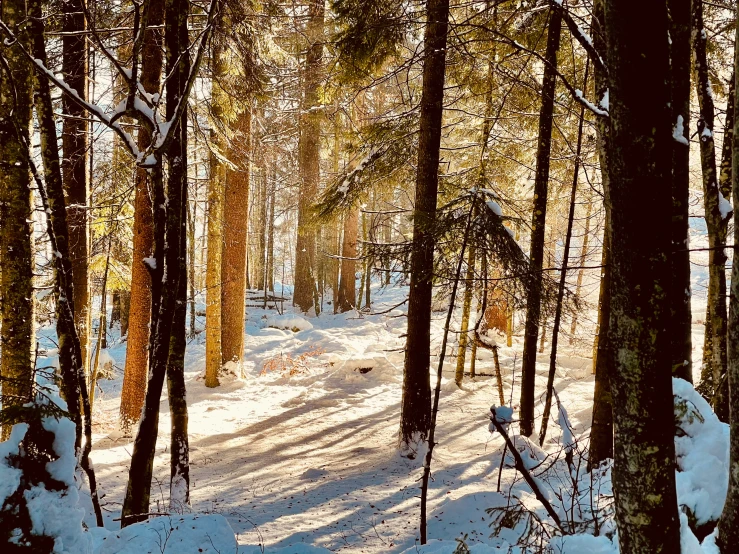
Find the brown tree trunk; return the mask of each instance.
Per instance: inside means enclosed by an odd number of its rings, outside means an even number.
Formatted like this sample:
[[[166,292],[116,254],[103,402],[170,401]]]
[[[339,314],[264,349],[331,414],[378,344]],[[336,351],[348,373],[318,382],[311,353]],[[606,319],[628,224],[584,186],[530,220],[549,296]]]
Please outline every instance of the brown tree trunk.
[[[431,418],[431,395],[429,379],[430,353],[430,328],[433,276],[434,249],[433,228],[436,217],[441,130],[442,124],[449,8],[449,0],[428,0],[426,10],[426,24],[424,37],[423,74],[415,199],[413,215],[413,233],[410,268],[410,289],[408,303],[408,321],[405,353],[399,440],[401,447],[410,446],[420,438],[426,439]]]
[[[312,225],[311,207],[317,194],[320,178],[320,146],[321,116],[315,108],[320,104],[319,93],[323,52],[323,33],[325,9],[324,0],[310,0],[308,4],[308,21],[305,34],[309,42],[303,70],[303,95],[300,118],[300,134],[298,150],[300,181],[295,268],[295,282],[293,303],[303,312],[308,312],[314,305],[316,266],[316,233]]]
[[[610,125],[608,165],[611,208],[611,310],[609,338],[617,347],[610,351],[614,366],[612,385],[615,438],[613,479],[614,501],[621,552],[664,554],[680,552],[680,527],[675,485],[675,449],[669,321],[671,316],[668,292],[671,281],[671,210],[657,209],[672,193],[672,116],[671,112],[667,6],[663,3],[645,3],[638,0],[608,0],[605,7],[610,73]]]
[[[81,346],[84,367],[86,374],[89,364],[89,324],[90,320],[88,278],[88,227],[87,216],[89,189],[87,172],[88,150],[88,132],[87,115],[84,109],[66,95],[62,95],[63,112],[62,145],[64,156],[62,160],[62,173],[66,197],[69,228],[70,248],[74,282],[75,315]],[[63,3],[62,72],[65,81],[83,101],[87,98],[87,53],[85,32],[86,24],[83,8],[83,0],[70,0]]]
[[[17,48],[0,45],[0,52],[8,63],[0,67],[0,316],[2,320],[0,339],[0,377],[2,381],[3,407],[28,402],[33,376],[32,352],[34,344],[33,272],[34,268],[31,221],[33,216],[30,173],[27,148],[30,143],[29,128],[31,121],[32,89],[32,69],[28,61]],[[3,22],[28,46],[28,35],[21,26],[27,16],[25,1],[9,0],[0,4],[0,14]],[[8,438],[12,425],[4,425],[1,440]]]
[[[160,399],[170,358],[175,364],[183,354],[184,340],[180,341],[178,333],[184,333],[185,290],[180,281],[186,279],[184,271],[185,255],[184,242],[187,189],[186,122],[184,113],[182,119],[175,122],[174,134],[166,152],[168,163],[168,178],[166,200],[162,184],[162,171],[161,162],[152,168],[155,214],[155,263],[152,269],[152,328],[150,346],[151,351],[148,386],[142,417],[136,437],[130,466],[128,484],[121,515],[121,526],[147,519],[158,427]],[[166,89],[167,96],[166,115],[168,121],[173,120],[179,99],[187,93],[185,87],[190,69],[190,57],[183,54],[188,48],[187,22],[190,5],[184,0],[167,0],[165,7],[166,18],[165,41],[168,79]],[[178,451],[173,462],[181,466],[183,462],[183,453]]]
[[[246,270],[248,215],[248,201],[250,182],[251,132],[251,110],[247,109],[238,115],[237,122],[238,136],[233,137],[230,159],[238,162],[239,168],[227,170],[224,197],[225,207],[223,215],[221,274],[223,284],[221,291],[221,349],[222,363],[235,362],[240,364],[243,354],[244,326],[246,295]]]
[[[549,27],[545,57],[547,62],[544,69],[541,107],[539,121],[539,128],[532,222],[530,257],[531,272],[528,292],[522,368],[520,411],[520,427],[522,435],[529,436],[534,432],[535,374],[537,341],[541,314],[541,291],[548,189],[552,127],[554,108],[554,97],[556,81],[557,53],[559,49],[562,14],[558,8],[550,11]]]
[[[359,209],[353,206],[344,216],[344,222],[340,281],[337,302],[337,310],[341,313],[348,311],[354,308],[356,295],[356,267]]]
[[[153,258],[154,234],[153,207],[149,189],[152,183],[147,169],[137,168],[135,176],[135,187],[132,264],[131,273],[130,314],[128,320],[128,335],[124,376],[121,394],[120,421],[121,430],[128,434],[140,417],[146,391],[149,362],[149,344],[152,309],[152,286],[150,272],[144,260]],[[162,53],[162,33],[158,27],[164,22],[164,0],[151,0],[148,17],[149,28],[144,39],[140,81],[147,92],[153,93],[159,90],[163,62]],[[151,133],[143,126],[139,131],[137,143],[140,149],[146,148],[151,140]]]

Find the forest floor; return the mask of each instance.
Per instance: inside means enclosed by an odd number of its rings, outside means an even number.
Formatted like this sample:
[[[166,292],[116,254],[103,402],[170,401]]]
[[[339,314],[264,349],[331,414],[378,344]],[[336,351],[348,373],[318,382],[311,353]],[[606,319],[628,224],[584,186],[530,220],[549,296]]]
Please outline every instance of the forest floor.
[[[405,304],[385,314],[323,314],[317,318],[276,317],[276,310],[249,308],[245,349],[245,378],[225,380],[219,388],[207,389],[202,378],[204,366],[204,332],[189,341],[186,360],[191,468],[191,506],[182,511],[222,514],[227,518],[246,554],[254,552],[245,545],[265,545],[270,548],[306,543],[334,551],[377,553],[403,552],[418,543],[420,461],[400,456],[397,447],[405,325]],[[451,333],[444,371],[429,499],[429,538],[451,539],[468,534],[468,542],[496,543],[490,539],[490,517],[484,509],[500,504],[502,497],[496,494],[503,439],[488,432],[488,408],[499,401],[491,352],[478,349],[477,377],[459,389],[453,381],[457,336]],[[108,352],[115,363],[115,379],[102,381],[95,407],[93,458],[102,492],[107,528],[117,530],[133,441],[119,432],[117,425],[125,350],[114,329]],[[577,436],[590,426],[593,384],[589,337],[576,345],[560,344],[555,386]],[[165,393],[162,399],[152,495],[152,512],[168,509],[170,417]],[[500,356],[507,403],[518,404],[521,351],[520,335],[510,349],[501,341]],[[373,311],[382,312],[403,301],[407,287],[381,288],[375,284],[373,291]],[[537,363],[537,395],[544,393],[549,357],[548,342]],[[439,352],[445,312],[433,314],[432,351]],[[554,416],[544,450],[557,452],[562,434]],[[514,470],[503,469],[504,490],[516,477]],[[294,376],[280,370],[280,365],[295,369]],[[275,329],[267,324],[304,329]],[[435,372],[439,356],[432,357],[432,367]],[[537,430],[543,408],[537,407]]]

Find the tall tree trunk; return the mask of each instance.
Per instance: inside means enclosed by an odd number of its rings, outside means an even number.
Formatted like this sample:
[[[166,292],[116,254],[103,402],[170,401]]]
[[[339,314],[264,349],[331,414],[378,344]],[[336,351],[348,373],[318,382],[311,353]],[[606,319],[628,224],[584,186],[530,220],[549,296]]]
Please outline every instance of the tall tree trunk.
[[[54,273],[56,293],[56,325],[62,388],[72,420],[76,424],[75,449],[79,456],[79,463],[88,478],[92,503],[98,526],[104,526],[97,490],[96,476],[89,458],[92,445],[91,401],[87,393],[81,347],[74,316],[74,280],[69,248],[69,233],[59,152],[50,87],[46,75],[36,74],[34,95],[41,147],[41,156],[44,168],[44,180],[37,179],[37,185],[47,217],[47,229],[50,243],[54,252]],[[31,50],[34,57],[47,67],[41,0],[34,0],[27,4],[29,12],[29,27],[32,35]],[[83,434],[86,439],[82,445]]]
[[[300,135],[298,147],[298,154],[300,181],[295,268],[294,304],[303,312],[308,312],[314,304],[316,265],[316,233],[312,225],[311,207],[317,194],[320,178],[320,147],[321,115],[315,108],[320,105],[319,92],[323,51],[323,33],[325,9],[324,0],[310,0],[308,4],[308,20],[305,34],[309,43],[303,68],[303,94],[300,117]]]
[[[224,191],[226,179],[226,167],[221,158],[226,150],[226,140],[223,134],[223,128],[228,100],[227,92],[222,89],[222,82],[226,75],[226,68],[223,49],[224,45],[219,40],[213,40],[212,69],[214,75],[211,96],[211,116],[214,122],[211,132],[211,141],[215,150],[210,155],[210,177],[208,183],[207,218],[207,241],[208,245],[206,275],[206,323],[205,327],[206,339],[205,385],[212,388],[220,385],[219,378],[223,364],[222,340],[223,276],[223,237]]]
[[[356,267],[359,209],[353,206],[344,216],[344,222],[340,281],[337,302],[337,310],[341,313],[348,311],[354,308],[356,295]]]
[[[730,294],[728,318],[728,359],[727,368],[730,416],[730,459],[728,471],[729,479],[727,496],[722,513],[718,523],[718,536],[716,542],[721,552],[727,554],[732,551],[739,542],[739,257],[735,247],[731,273]],[[731,146],[733,155],[727,157],[732,160],[730,179],[732,183],[733,201],[734,206],[739,206],[739,167],[739,117],[734,117],[732,129],[733,140]],[[734,73],[734,91],[738,89],[736,81],[739,76],[739,25],[736,28]],[[739,244],[739,229],[735,221],[733,237],[734,244]]]
[[[153,257],[154,233],[153,206],[149,188],[154,185],[148,171],[137,167],[135,175],[135,188],[130,307],[124,376],[121,394],[120,421],[121,430],[128,435],[140,417],[146,391],[149,362],[149,352],[150,326],[152,322],[152,284],[150,271],[144,261]],[[164,0],[150,0],[148,18],[149,29],[145,33],[142,55],[140,81],[145,90],[151,94],[159,91],[163,63],[162,52],[162,33],[159,28],[164,20]],[[138,134],[138,148],[143,151],[151,142],[151,134],[143,125]]]
[[[442,124],[449,8],[449,0],[427,0],[423,61],[423,82],[418,149],[418,158],[413,217],[413,235],[410,268],[411,272],[408,305],[408,323],[405,353],[399,440],[401,447],[410,446],[420,438],[426,439],[431,417],[431,395],[429,379],[430,353],[430,328],[434,256],[433,229],[436,217],[441,130]]]
[[[155,261],[152,268],[152,328],[150,344],[149,380],[142,417],[135,441],[121,517],[122,526],[147,519],[159,416],[159,403],[170,358],[176,361],[181,354],[179,342],[171,337],[181,331],[173,329],[181,320],[184,334],[184,320],[177,317],[178,305],[181,310],[185,308],[181,279],[186,279],[186,275],[182,275],[185,254],[183,242],[187,178],[184,115],[182,121],[175,121],[175,134],[166,153],[169,165],[166,201],[162,182],[161,162],[152,168],[155,213]],[[189,5],[185,0],[165,0],[165,50],[167,63],[166,110],[167,121],[173,118],[177,104],[184,93],[190,62],[187,52],[188,43],[187,24]]]
[[[267,258],[267,278],[269,291],[274,292],[274,255],[275,221],[275,211],[276,191],[275,174],[271,180],[270,193],[268,223]],[[338,287],[338,261],[334,261],[335,269],[335,282],[337,285],[332,287],[335,292]]]
[[[611,310],[611,275],[610,254],[611,234],[610,230],[611,220],[609,145],[610,135],[609,122],[600,117],[596,123],[596,142],[604,199],[603,204],[605,215],[601,262],[601,276],[598,305],[598,313],[596,331],[593,348],[593,372],[595,376],[593,411],[588,468],[595,467],[605,459],[613,457],[613,415],[610,382],[613,371],[611,344],[609,337]],[[608,52],[605,25],[605,0],[596,0],[593,6],[592,29],[593,43],[598,52]],[[603,98],[609,86],[607,76],[596,66],[594,71],[595,91],[598,98]]]
[[[243,353],[246,292],[246,269],[248,218],[248,201],[250,182],[252,109],[246,109],[237,116],[237,136],[233,137],[230,158],[238,162],[238,168],[227,170],[224,194],[225,209],[223,211],[223,239],[221,269],[222,284],[221,295],[221,363],[235,362],[240,365]]]
[[[727,325],[725,267],[727,258],[724,251],[725,244],[722,240],[722,230],[731,214],[731,207],[723,196],[719,188],[715,154],[714,129],[714,109],[713,96],[710,85],[706,53],[707,35],[703,25],[703,5],[701,0],[694,0],[692,5],[693,15],[693,42],[697,92],[700,108],[700,112],[697,126],[699,131],[705,217],[709,242],[709,279],[707,303],[707,322],[710,326],[711,351],[709,360],[704,359],[704,368],[710,368],[710,383],[701,383],[700,391],[709,398],[716,413],[722,421],[728,421],[728,398],[725,384],[727,361],[726,329]]]
[[[464,370],[467,348],[469,340],[469,324],[474,284],[475,256],[476,256],[474,242],[469,247],[465,280],[465,287],[463,295],[463,307],[459,341],[455,373],[455,382],[460,386],[464,377]],[[474,377],[472,370],[470,375]]]
[[[680,529],[675,484],[675,447],[672,429],[674,425],[669,324],[671,269],[671,210],[654,210],[672,194],[672,138],[667,6],[663,3],[645,3],[638,0],[606,0],[606,19],[610,80],[610,127],[608,164],[611,231],[611,310],[609,338],[619,348],[609,351],[613,361],[612,388],[615,437],[613,483],[620,548],[622,552],[644,552],[663,554],[680,552]]]
[[[1,45],[0,52],[7,62],[0,66],[0,223],[0,315],[2,319],[0,339],[0,375],[2,379],[3,407],[26,402],[30,395],[33,372],[32,352],[34,345],[34,305],[33,278],[34,266],[31,223],[33,215],[30,172],[27,149],[30,142],[29,128],[31,121],[32,89],[32,68],[18,48]],[[7,0],[0,5],[2,20],[27,46],[28,36],[22,25],[27,16],[25,1]],[[8,438],[11,426],[5,424],[1,440]]]
[[[552,336],[550,360],[544,409],[539,437],[539,444],[544,445],[550,413],[554,388],[554,379],[556,371],[557,351],[563,301],[565,292],[572,232],[575,213],[580,165],[580,159],[582,144],[584,114],[584,105],[580,110],[576,150],[567,227],[565,238],[559,284],[552,329]],[[583,87],[587,91],[589,65],[586,65]]]
[[[581,294],[585,268],[584,267],[587,259],[590,235],[590,222],[592,213],[593,202],[591,196],[588,200],[585,218],[585,227],[582,241],[578,275],[576,285],[575,298],[579,299]],[[578,315],[576,312],[572,318],[570,332],[569,344],[573,345],[577,327]]]
[[[521,398],[520,405],[520,427],[522,435],[530,436],[534,430],[535,376],[536,352],[541,312],[541,293],[548,189],[552,126],[554,110],[554,97],[556,81],[557,53],[559,49],[562,13],[558,8],[550,11],[550,19],[546,50],[542,94],[542,101],[539,119],[539,128],[532,223],[530,254],[531,273],[529,283],[522,364]]]
[[[89,324],[90,318],[88,280],[88,227],[87,216],[89,189],[87,170],[88,152],[88,132],[87,115],[84,109],[66,95],[62,95],[63,112],[62,145],[64,155],[62,162],[62,172],[67,202],[70,241],[69,245],[73,271],[74,287],[75,316],[81,345],[84,367],[86,372],[89,365]],[[83,101],[87,99],[87,54],[85,30],[86,24],[83,7],[84,0],[69,0],[63,3],[62,72],[65,81]]]
[[[692,382],[692,362],[690,268],[688,243],[689,221],[689,145],[691,37],[691,0],[668,0],[670,17],[671,100],[673,129],[672,156],[672,256],[672,278],[670,287],[671,309],[670,326],[672,365],[673,375]]]

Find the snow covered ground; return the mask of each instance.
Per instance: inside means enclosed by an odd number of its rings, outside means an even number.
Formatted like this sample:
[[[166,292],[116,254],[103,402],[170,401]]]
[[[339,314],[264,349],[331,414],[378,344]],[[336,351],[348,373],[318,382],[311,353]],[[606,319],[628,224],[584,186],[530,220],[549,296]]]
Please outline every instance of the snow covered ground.
[[[302,543],[335,551],[376,553],[415,552],[418,538],[420,461],[400,457],[396,446],[401,390],[406,306],[402,305],[383,315],[326,313],[303,322],[285,303],[286,315],[276,317],[276,311],[249,308],[243,379],[230,379],[214,390],[206,388],[201,377],[204,367],[204,333],[189,341],[186,361],[191,457],[191,507],[182,507],[182,512],[223,514],[235,532],[241,554],[261,551],[258,545],[266,545],[268,553],[319,552],[297,547]],[[490,539],[490,516],[484,511],[505,501],[496,491],[503,447],[503,438],[488,431],[489,406],[499,403],[491,353],[478,349],[477,378],[459,390],[453,382],[457,335],[453,335],[446,358],[429,499],[429,539],[448,539],[468,535],[467,544],[480,543],[472,552],[496,552],[497,539]],[[117,423],[126,343],[116,343],[116,330],[108,352],[115,361],[116,379],[101,382],[95,406],[93,459],[102,492],[107,529],[117,530],[133,440],[120,434]],[[593,380],[588,340],[571,347],[561,340],[556,387],[577,436],[588,429],[591,418]],[[163,395],[152,492],[152,511],[168,511],[169,415],[167,400]],[[521,346],[517,339],[510,349],[502,341],[500,353],[506,397],[516,406],[519,394]],[[407,287],[379,288],[373,285],[373,308],[377,313],[402,302],[407,293]],[[445,313],[434,313],[431,351],[438,353]],[[561,433],[554,414],[545,450],[560,451]],[[537,394],[543,393],[548,365],[548,344],[538,363]],[[515,470],[506,468],[502,475],[503,489],[517,478]],[[696,339],[702,339],[700,326],[696,326]],[[293,376],[279,368],[295,368]],[[432,357],[434,372],[439,357]],[[447,541],[444,552],[453,551]]]

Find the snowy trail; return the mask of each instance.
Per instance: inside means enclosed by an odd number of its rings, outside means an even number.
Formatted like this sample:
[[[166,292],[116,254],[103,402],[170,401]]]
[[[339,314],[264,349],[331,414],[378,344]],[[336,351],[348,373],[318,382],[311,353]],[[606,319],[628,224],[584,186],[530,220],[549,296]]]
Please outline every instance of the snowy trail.
[[[400,457],[396,445],[402,375],[404,318],[401,309],[390,314],[356,318],[356,314],[328,315],[310,319],[313,329],[295,332],[262,327],[270,311],[251,310],[248,323],[245,366],[247,378],[225,382],[217,389],[207,389],[198,377],[203,367],[203,345],[196,342],[188,346],[187,379],[190,422],[192,512],[219,512],[227,517],[242,544],[280,546],[303,542],[340,552],[400,552],[414,545],[418,534],[420,461]],[[465,533],[485,539],[490,533],[485,508],[493,506],[503,439],[489,435],[487,413],[499,396],[492,377],[479,377],[459,391],[452,381],[455,356],[449,346],[439,416],[439,443],[434,456],[429,506],[429,538],[448,538]],[[93,457],[103,491],[108,529],[117,529],[133,440],[121,436],[116,427],[120,388],[120,378],[102,383],[104,391],[97,406]],[[590,425],[593,381],[588,360],[563,348],[556,386],[578,434]],[[167,401],[163,397],[152,493],[152,512],[168,509],[169,415]],[[305,359],[309,370],[289,378],[276,373],[259,375],[264,361],[283,352],[294,356],[317,347],[325,353]],[[513,348],[501,348],[500,359],[504,372],[506,397],[510,395],[513,361],[520,372],[520,346],[515,342]],[[376,293],[377,311],[400,301],[405,288]],[[537,394],[543,393],[549,356],[541,354],[538,367]],[[491,353],[480,351],[477,366],[479,373],[493,374]],[[440,344],[442,314],[435,314],[432,344]],[[547,443],[555,450],[561,432],[554,424]],[[109,350],[121,368],[125,344]],[[504,484],[516,476],[510,468],[503,471]],[[517,386],[513,392],[514,405],[519,395]]]

